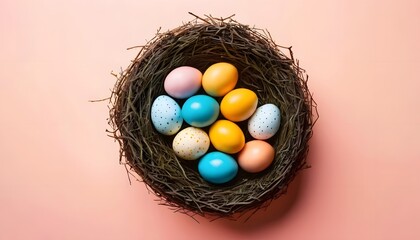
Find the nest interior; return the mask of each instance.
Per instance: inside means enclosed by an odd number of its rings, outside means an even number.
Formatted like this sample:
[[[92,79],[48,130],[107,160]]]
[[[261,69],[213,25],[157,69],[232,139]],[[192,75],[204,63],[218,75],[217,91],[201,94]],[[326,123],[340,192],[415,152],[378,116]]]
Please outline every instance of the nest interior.
[[[231,217],[237,214],[259,209],[285,192],[287,187],[299,170],[305,167],[309,140],[312,134],[314,102],[307,86],[307,76],[293,57],[291,49],[278,46],[266,31],[247,26],[237,22],[231,17],[224,19],[218,19],[211,17],[201,18],[196,16],[195,20],[188,22],[177,28],[157,35],[144,46],[140,46],[140,51],[129,67],[119,76],[112,92],[110,111],[110,124],[112,128],[112,136],[120,143],[120,161],[140,176],[142,181],[161,199],[161,203],[172,207],[181,212],[204,215],[213,215],[219,217]],[[211,65],[218,62],[228,62],[236,66],[239,72],[238,86],[253,90],[258,96],[259,106],[266,103],[272,103],[278,106],[282,114],[280,131],[269,140],[276,152],[274,161],[269,168],[259,174],[249,174],[242,172],[232,181],[224,185],[214,185],[202,180],[197,170],[197,163],[178,159],[172,148],[172,137],[163,136],[156,131],[151,123],[150,110],[152,103],[157,96],[165,94],[163,83],[166,76],[174,68],[185,65],[194,67],[203,72]],[[241,125],[247,140],[251,140],[246,129]]]

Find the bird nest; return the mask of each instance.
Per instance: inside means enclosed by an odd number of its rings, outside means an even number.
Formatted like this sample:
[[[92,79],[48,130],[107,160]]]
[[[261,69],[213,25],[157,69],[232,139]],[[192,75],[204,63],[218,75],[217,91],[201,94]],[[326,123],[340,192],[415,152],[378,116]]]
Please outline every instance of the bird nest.
[[[231,17],[222,19],[209,16],[202,18],[194,15],[195,19],[172,30],[158,34],[144,46],[139,47],[140,51],[128,68],[119,75],[113,90],[110,103],[110,124],[112,128],[112,136],[120,143],[120,163],[125,164],[133,175],[137,174],[146,185],[164,204],[184,213],[229,218],[235,218],[249,212],[253,212],[266,206],[274,199],[285,193],[289,184],[300,170],[307,167],[306,158],[308,151],[308,141],[312,135],[312,128],[315,120],[316,106],[307,87],[307,75],[294,58],[291,49],[277,45],[267,31],[241,24]],[[218,62],[229,62],[238,68],[239,78],[237,86],[252,90],[257,94],[259,104],[272,103],[281,109],[281,127],[278,133],[268,141],[275,148],[275,158],[270,167],[262,172],[255,174],[240,171],[234,180],[224,185],[215,185],[207,182],[201,178],[197,170],[197,161],[186,161],[178,158],[171,147],[173,137],[160,134],[154,129],[151,120],[151,106],[156,97],[165,93],[163,81],[170,71],[180,66],[192,66],[203,72],[211,65]],[[246,140],[250,139],[249,133],[245,133]],[[243,129],[245,124],[238,124]]]

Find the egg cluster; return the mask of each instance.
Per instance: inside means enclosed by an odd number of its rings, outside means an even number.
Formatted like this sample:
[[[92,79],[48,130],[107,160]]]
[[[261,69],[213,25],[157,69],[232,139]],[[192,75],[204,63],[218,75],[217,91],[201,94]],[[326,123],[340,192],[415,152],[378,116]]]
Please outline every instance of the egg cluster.
[[[274,136],[280,127],[280,110],[275,104],[265,104],[257,108],[258,104],[257,95],[251,90],[244,88],[235,88],[238,81],[238,71],[231,63],[221,62],[212,65],[202,74],[199,70],[188,66],[179,67],[171,71],[166,77],[164,83],[164,89],[168,95],[161,95],[154,100],[151,109],[151,120],[156,130],[160,133],[166,135],[175,135],[172,146],[177,156],[186,160],[193,160],[200,159],[198,163],[198,170],[200,174],[206,181],[217,184],[229,182],[237,175],[238,165],[244,170],[251,173],[261,172],[271,164],[274,158],[275,150],[266,140]],[[244,133],[236,123],[246,121],[249,134],[255,139],[246,142]],[[174,98],[179,101],[185,99],[182,108]],[[205,94],[195,95],[203,87]],[[190,126],[181,130],[184,121]],[[217,150],[209,153],[210,144]],[[201,128],[209,127],[208,133]],[[216,98],[221,98],[220,105]],[[223,117],[219,117],[220,112]]]

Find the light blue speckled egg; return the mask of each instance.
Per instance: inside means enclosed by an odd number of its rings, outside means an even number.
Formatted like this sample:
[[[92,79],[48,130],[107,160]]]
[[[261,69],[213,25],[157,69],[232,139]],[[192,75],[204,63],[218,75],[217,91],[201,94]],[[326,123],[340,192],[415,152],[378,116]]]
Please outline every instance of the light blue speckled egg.
[[[199,173],[203,179],[209,182],[216,184],[221,184],[226,183],[232,180],[237,175],[238,169],[238,165],[234,158],[227,154],[217,151],[208,153],[202,157],[199,161],[198,167]]]
[[[264,140],[268,139],[272,137],[276,134],[280,127],[281,114],[280,110],[276,105],[272,104],[265,104],[259,107],[251,117],[248,122],[248,130],[251,136],[255,139]]]
[[[156,130],[160,133],[166,135],[172,135],[177,133],[180,129],[182,125],[183,121],[182,115],[181,113],[181,109],[178,103],[170,97],[165,95],[162,95],[157,98],[154,101],[151,108],[151,117],[152,123]]]

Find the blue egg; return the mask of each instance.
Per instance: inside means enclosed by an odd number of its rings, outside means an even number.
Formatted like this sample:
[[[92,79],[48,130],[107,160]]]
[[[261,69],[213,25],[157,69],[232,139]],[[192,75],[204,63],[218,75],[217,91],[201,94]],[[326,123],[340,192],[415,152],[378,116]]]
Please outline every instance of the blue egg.
[[[201,176],[207,181],[216,184],[222,184],[228,182],[234,178],[237,174],[238,170],[238,165],[234,158],[227,154],[220,152],[216,151],[207,154],[200,159],[198,165],[198,170]]]
[[[215,122],[218,117],[219,113],[219,105],[217,101],[213,98],[209,96],[205,95],[196,95],[189,98],[185,102],[182,107],[182,116],[185,121],[192,126],[197,127],[205,127],[210,125]]]
[[[151,107],[151,117],[152,123],[157,131],[162,134],[167,135],[172,135],[177,133],[180,129],[182,125],[183,121],[180,107],[177,102],[170,97],[165,95],[161,95],[155,99]]]

